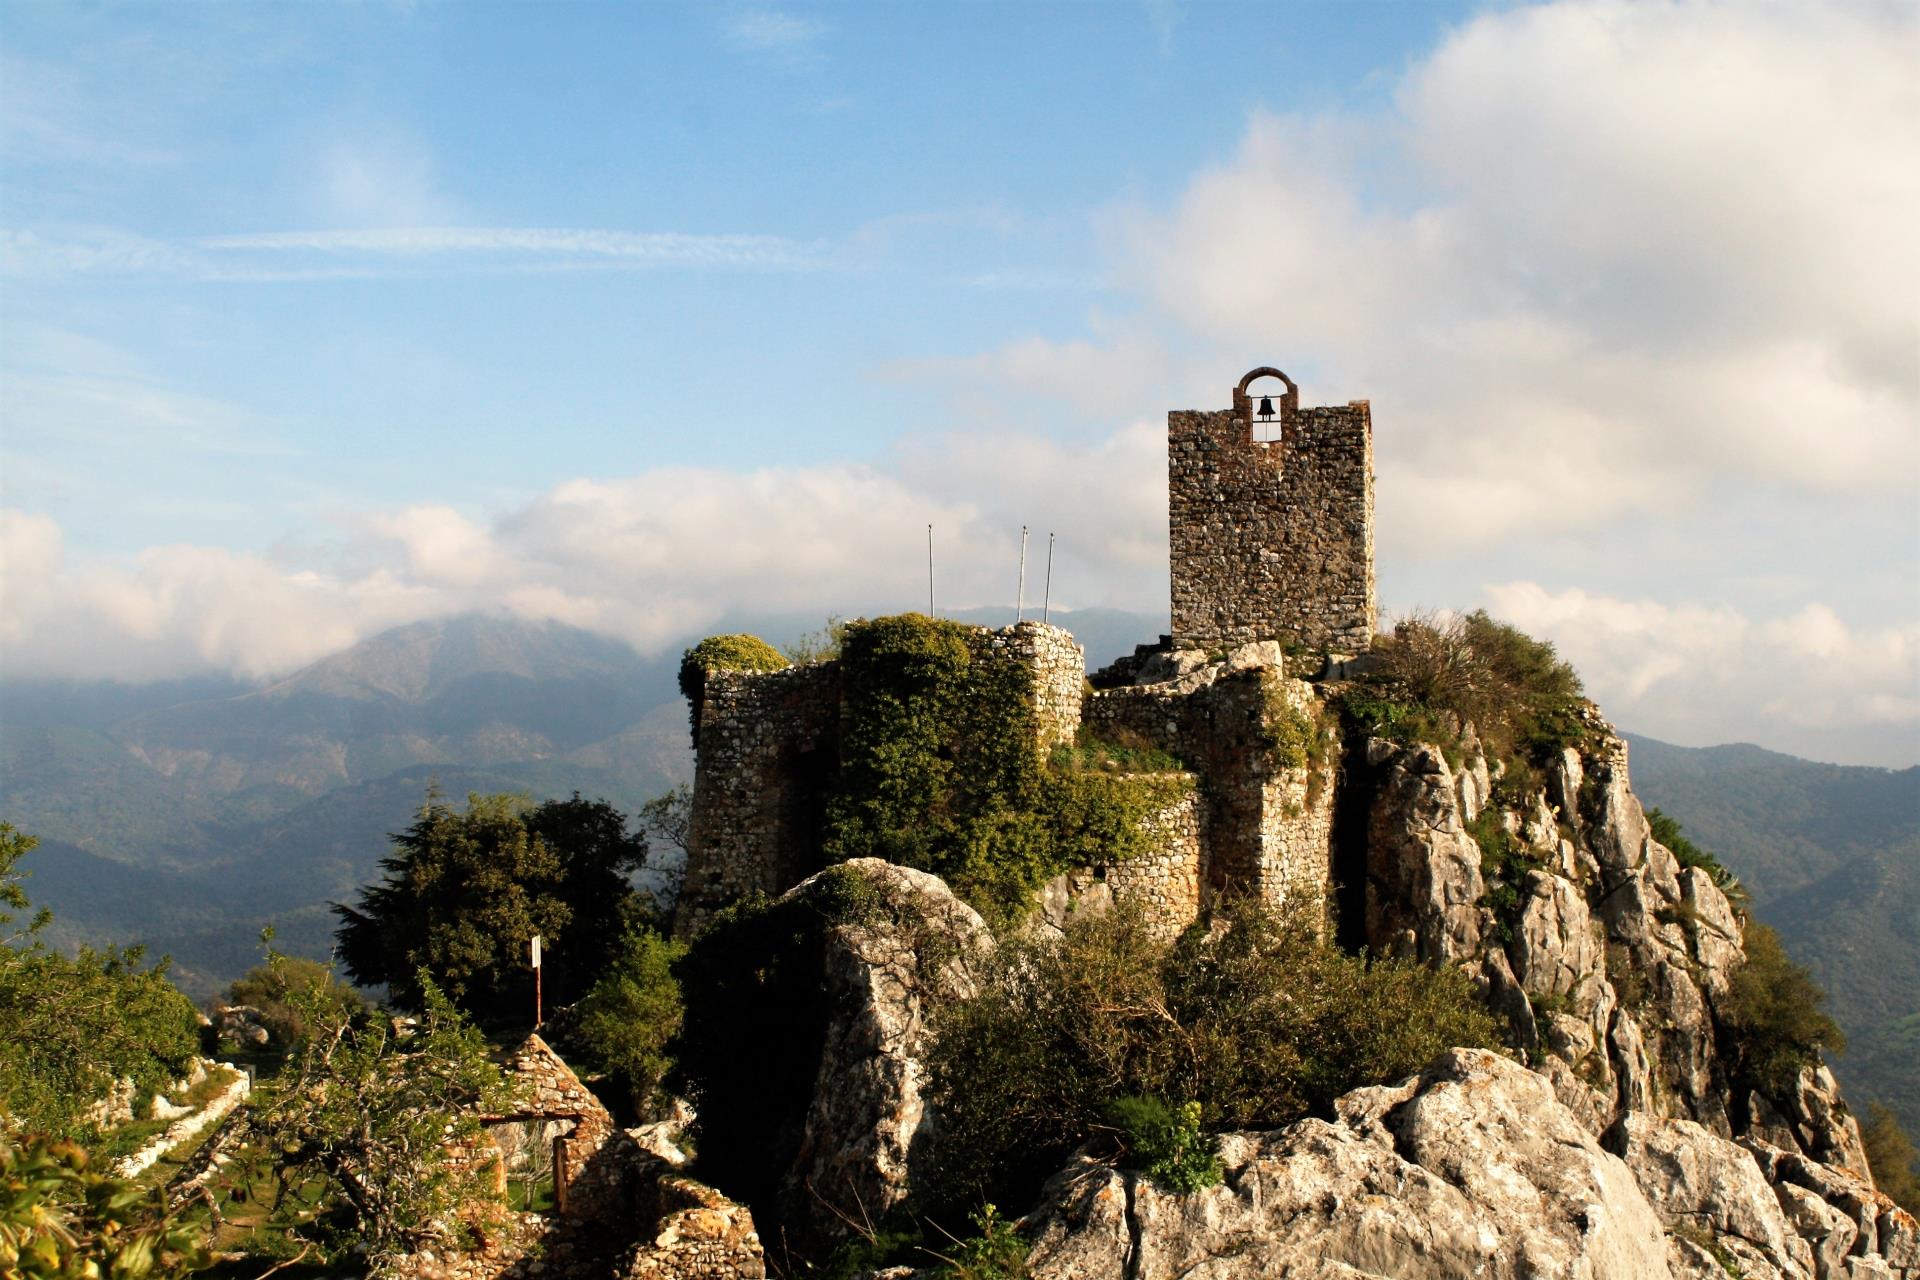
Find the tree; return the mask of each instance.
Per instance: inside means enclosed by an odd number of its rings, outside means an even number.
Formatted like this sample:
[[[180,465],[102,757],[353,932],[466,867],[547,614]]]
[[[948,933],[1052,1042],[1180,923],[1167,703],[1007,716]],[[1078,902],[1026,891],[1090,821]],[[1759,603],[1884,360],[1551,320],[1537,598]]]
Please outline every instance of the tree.
[[[247,1155],[238,1173],[250,1182],[265,1175],[277,1180],[284,1193],[296,1193],[321,1180],[346,1208],[343,1221],[324,1214],[295,1229],[324,1252],[358,1244],[376,1275],[389,1262],[440,1240],[453,1230],[460,1212],[485,1203],[484,1162],[455,1158],[483,1142],[481,1115],[510,1113],[516,1105],[508,1079],[490,1059],[485,1042],[422,970],[413,981],[422,1013],[410,1031],[376,1010],[345,1008],[322,989],[298,983],[283,971],[274,976],[310,1035],[275,1076],[261,1083],[248,1110]],[[284,970],[286,958],[269,951],[266,969]]]
[[[1790,1090],[1799,1071],[1821,1062],[1821,1052],[1844,1053],[1846,1040],[1837,1024],[1824,1011],[1825,995],[1806,968],[1791,961],[1774,929],[1748,919],[1743,930],[1745,962],[1732,973],[1722,1016],[1744,1070],[1767,1091],[1780,1094]]]
[[[664,938],[651,928],[641,927],[629,931],[622,939],[622,950],[609,969],[568,1013],[564,1026],[566,1042],[585,1065],[609,1073],[625,1088],[637,1113],[645,1115],[660,1085],[674,1064],[666,1049],[680,1031],[685,1013],[682,993],[671,967],[687,953],[686,944]]]
[[[229,986],[229,1003],[257,1008],[275,1050],[283,1052],[302,1046],[314,1033],[303,1011],[315,1003],[330,1012],[348,1016],[366,1004],[355,988],[338,980],[330,968],[310,959],[282,956],[277,963],[258,964]]]
[[[44,909],[0,940],[0,1110],[26,1129],[59,1137],[81,1137],[95,1128],[88,1112],[123,1078],[132,1081],[136,1096],[150,1093],[186,1072],[200,1047],[194,1006],[167,979],[165,962],[148,967],[141,949],[82,949],[71,959],[45,946],[39,935],[51,918]],[[0,822],[0,929],[30,909],[19,861],[37,845],[36,839]]]
[[[393,837],[396,850],[381,862],[384,879],[362,890],[358,906],[335,905],[341,958],[350,976],[361,985],[387,984],[394,1001],[410,1008],[422,1008],[422,991],[414,975],[425,970],[458,1006],[490,1026],[510,1026],[530,1020],[533,1006],[527,944],[536,933],[544,939],[546,994],[556,1007],[579,996],[617,952],[626,922],[645,911],[628,878],[648,857],[645,837],[627,832],[624,816],[603,801],[586,802],[578,796],[534,806],[521,797],[470,795],[465,812],[455,812],[431,794],[411,828]]]

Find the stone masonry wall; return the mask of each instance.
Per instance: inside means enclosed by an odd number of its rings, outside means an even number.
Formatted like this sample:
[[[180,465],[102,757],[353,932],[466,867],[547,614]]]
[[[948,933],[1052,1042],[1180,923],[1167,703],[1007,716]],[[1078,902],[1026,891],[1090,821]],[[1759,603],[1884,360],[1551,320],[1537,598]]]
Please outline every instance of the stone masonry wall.
[[[1375,627],[1371,419],[1367,401],[1346,406],[1299,409],[1286,418],[1279,442],[1255,442],[1248,420],[1231,411],[1175,411],[1168,414],[1169,513],[1172,622],[1174,639],[1212,649],[1258,639],[1293,639],[1310,648],[1352,653],[1366,650]]]
[[[973,629],[969,634],[969,645],[974,661],[1015,661],[1029,670],[1037,736],[1043,755],[1053,747],[1072,742],[1080,724],[1086,673],[1084,650],[1065,629],[1029,620],[1001,629]]]
[[[837,759],[840,682],[839,664],[828,661],[771,672],[719,671],[707,675],[696,744],[697,758],[686,872],[674,928],[684,936],[695,931],[715,909],[755,892],[777,894],[819,868],[799,865],[807,851],[816,848],[825,786]]]
[[[1254,880],[1269,902],[1324,901],[1331,888],[1333,824],[1338,745],[1330,742],[1320,758],[1301,765],[1277,767],[1261,786],[1260,828]],[[1330,731],[1320,723],[1318,700],[1309,685],[1297,680],[1276,680],[1274,696],[1315,725],[1317,733],[1326,734]]]
[[[1169,936],[1176,935],[1199,918],[1201,877],[1200,808],[1197,792],[1190,792],[1144,823],[1156,851],[1103,868],[1106,885],[1116,901],[1138,904],[1156,930]]]
[[[838,762],[841,672],[836,660],[770,672],[722,671],[707,675],[696,740],[697,756],[686,875],[674,924],[676,934],[690,936],[719,908],[757,891],[775,896],[816,871],[824,805]],[[1085,676],[1084,652],[1066,629],[1025,620],[1004,629],[969,628],[966,640],[974,663],[1017,663],[1026,673],[1041,753],[1072,741],[1079,727]]]
[[[1310,711],[1318,703],[1309,685],[1283,676],[1275,667],[1257,667],[1203,678],[1098,690],[1086,696],[1085,721],[1091,732],[1108,738],[1135,735],[1180,757],[1200,777],[1199,836],[1202,903],[1226,891],[1251,891],[1276,904],[1304,895],[1323,901],[1331,883],[1331,838],[1335,769],[1331,762],[1286,766],[1273,757],[1271,717],[1278,706]]]

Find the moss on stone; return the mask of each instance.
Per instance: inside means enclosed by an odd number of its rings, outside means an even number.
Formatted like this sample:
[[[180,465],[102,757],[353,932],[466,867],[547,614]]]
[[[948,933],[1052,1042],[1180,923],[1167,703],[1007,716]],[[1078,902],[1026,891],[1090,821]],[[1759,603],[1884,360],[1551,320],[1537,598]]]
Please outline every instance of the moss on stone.
[[[717,671],[778,671],[792,665],[779,650],[757,636],[736,633],[708,637],[684,652],[678,675],[679,687],[689,703],[692,728],[697,740],[707,675]]]

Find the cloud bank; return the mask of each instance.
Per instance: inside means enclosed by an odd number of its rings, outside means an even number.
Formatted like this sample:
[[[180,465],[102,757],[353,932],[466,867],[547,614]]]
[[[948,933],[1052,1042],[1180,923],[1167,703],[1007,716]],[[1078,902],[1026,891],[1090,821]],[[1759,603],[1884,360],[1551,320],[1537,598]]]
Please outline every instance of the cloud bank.
[[[1170,211],[1138,213],[1125,224],[1126,258],[1138,288],[1209,346],[1309,357],[1311,393],[1366,395],[1393,409],[1380,417],[1380,508],[1385,540],[1430,555],[1701,498],[1730,482],[1769,483],[1823,495],[1910,496],[1920,475],[1920,208],[1920,11],[1905,7],[1586,3],[1498,10],[1471,21],[1407,74],[1384,115],[1256,116],[1233,162],[1197,178]]]

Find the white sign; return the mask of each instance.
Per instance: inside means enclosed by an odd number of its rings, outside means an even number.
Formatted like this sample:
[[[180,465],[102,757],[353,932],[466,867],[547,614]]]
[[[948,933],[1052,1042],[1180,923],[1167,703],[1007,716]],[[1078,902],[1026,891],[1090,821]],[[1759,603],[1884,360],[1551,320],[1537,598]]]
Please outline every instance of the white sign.
[[[531,967],[538,970],[541,966],[542,956],[542,939],[540,935],[533,935],[530,941]]]

